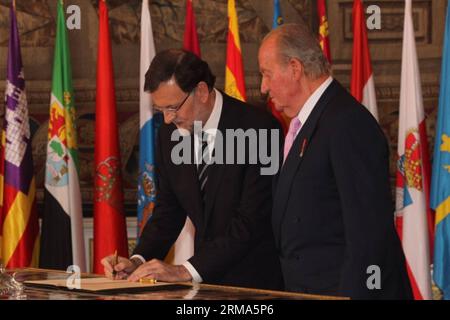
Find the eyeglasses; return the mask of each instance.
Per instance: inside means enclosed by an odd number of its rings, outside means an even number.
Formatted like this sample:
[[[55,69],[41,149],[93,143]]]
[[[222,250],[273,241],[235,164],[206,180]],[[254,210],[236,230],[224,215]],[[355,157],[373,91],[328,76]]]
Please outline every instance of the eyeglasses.
[[[171,106],[162,108],[158,106],[154,105],[153,104],[153,109],[158,111],[162,113],[166,112],[170,113],[174,113],[178,112],[185,103],[191,94],[192,92],[193,91],[189,92],[182,102],[177,106]]]

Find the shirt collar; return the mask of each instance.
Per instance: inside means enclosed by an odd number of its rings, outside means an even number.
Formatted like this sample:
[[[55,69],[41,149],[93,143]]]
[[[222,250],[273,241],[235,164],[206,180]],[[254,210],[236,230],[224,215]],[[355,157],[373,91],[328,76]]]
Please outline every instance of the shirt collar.
[[[313,93],[307,100],[301,109],[298,115],[297,116],[300,121],[302,127],[304,125],[315,106],[325,91],[332,82],[334,80],[333,79],[330,75]]]
[[[203,131],[207,133],[208,137],[215,137],[218,127],[222,110],[223,102],[223,98],[222,94],[218,90],[214,88],[215,94],[215,100],[214,104],[213,109],[208,119],[203,127]]]

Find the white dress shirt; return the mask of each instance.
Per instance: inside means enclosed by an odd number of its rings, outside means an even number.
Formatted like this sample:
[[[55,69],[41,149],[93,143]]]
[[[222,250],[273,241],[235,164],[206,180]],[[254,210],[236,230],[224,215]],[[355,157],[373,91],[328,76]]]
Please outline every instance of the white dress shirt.
[[[218,127],[222,110],[223,101],[223,97],[221,93],[215,88],[215,101],[212,112],[211,112],[210,116],[206,122],[203,126],[203,130],[207,135],[209,158],[211,159]],[[198,155],[200,139],[194,139],[194,149],[195,155]],[[194,161],[198,166],[199,157],[194,157]]]
[[[307,120],[315,106],[325,91],[333,81],[333,78],[330,76],[319,86],[307,100],[301,109],[297,117],[300,121],[301,127],[297,130],[296,135],[297,135]]]

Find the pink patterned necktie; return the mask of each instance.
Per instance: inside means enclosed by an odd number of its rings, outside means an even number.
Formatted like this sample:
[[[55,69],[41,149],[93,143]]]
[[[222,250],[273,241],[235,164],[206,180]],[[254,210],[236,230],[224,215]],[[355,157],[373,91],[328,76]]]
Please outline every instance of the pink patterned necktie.
[[[289,130],[287,134],[285,139],[284,150],[284,159],[283,163],[285,162],[293,143],[296,137],[297,132],[301,126],[301,123],[298,117],[294,117],[291,121],[290,123]]]

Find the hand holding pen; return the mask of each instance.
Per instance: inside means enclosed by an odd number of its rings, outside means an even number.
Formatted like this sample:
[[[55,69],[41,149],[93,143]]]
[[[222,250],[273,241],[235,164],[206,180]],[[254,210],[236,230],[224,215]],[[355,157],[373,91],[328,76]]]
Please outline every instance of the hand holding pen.
[[[127,279],[130,274],[137,268],[137,265],[131,261],[127,258],[119,256],[117,250],[113,254],[103,258],[101,262],[104,267],[104,273],[106,277],[116,280]]]

